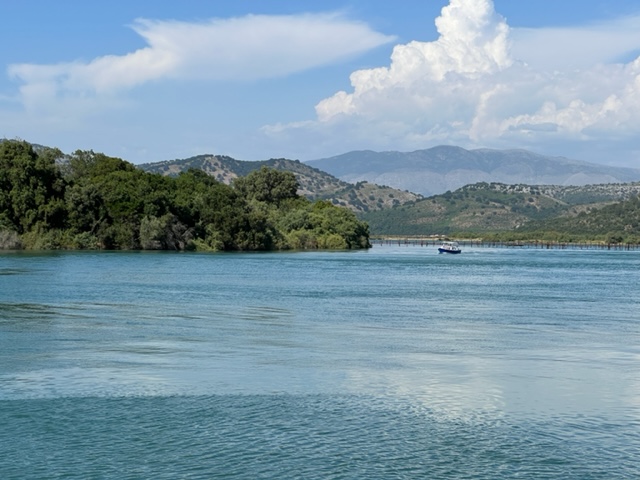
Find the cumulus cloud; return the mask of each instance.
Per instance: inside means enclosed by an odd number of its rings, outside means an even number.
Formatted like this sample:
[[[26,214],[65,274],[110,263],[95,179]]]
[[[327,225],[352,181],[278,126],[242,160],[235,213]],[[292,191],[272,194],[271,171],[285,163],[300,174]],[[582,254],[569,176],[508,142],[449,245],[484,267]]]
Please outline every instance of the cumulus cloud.
[[[87,63],[78,61],[53,65],[13,64],[8,67],[9,75],[21,83],[20,92],[26,107],[36,108],[58,98],[85,99],[111,95],[155,80],[168,78],[230,80],[250,80],[282,76],[339,61],[392,41],[392,37],[375,32],[365,24],[347,19],[338,14],[306,14],[279,16],[255,15],[229,19],[215,19],[200,23],[171,21],[137,20],[132,27],[146,42],[145,47],[125,55],[108,55],[97,58]]]
[[[640,62],[632,57],[640,44],[640,17],[631,17],[579,28],[511,30],[502,16],[497,13],[491,0],[451,0],[435,21],[440,36],[433,42],[412,42],[394,47],[389,66],[352,72],[350,78],[352,90],[338,92],[316,104],[317,120],[290,128],[314,131],[327,139],[339,132],[334,150],[338,153],[347,149],[364,148],[410,150],[446,143],[468,147],[527,148],[544,151],[549,144],[587,145],[591,142],[637,142],[640,126]],[[278,135],[286,129],[281,126],[264,128],[268,135]],[[566,152],[548,151],[559,155]]]
[[[490,74],[508,67],[511,62],[508,53],[508,28],[504,20],[496,15],[490,1],[466,0],[453,0],[449,6],[443,8],[441,16],[435,21],[440,37],[437,41],[428,43],[413,41],[405,45],[399,45],[394,48],[391,58],[391,66],[353,72],[350,78],[355,93],[339,92],[334,96],[319,103],[315,109],[321,122],[341,113],[352,114],[360,111],[360,106],[393,89],[411,87],[409,94],[416,92],[421,99],[429,101],[428,91],[432,85],[447,83],[449,78],[453,75],[463,78],[474,79],[484,74]]]

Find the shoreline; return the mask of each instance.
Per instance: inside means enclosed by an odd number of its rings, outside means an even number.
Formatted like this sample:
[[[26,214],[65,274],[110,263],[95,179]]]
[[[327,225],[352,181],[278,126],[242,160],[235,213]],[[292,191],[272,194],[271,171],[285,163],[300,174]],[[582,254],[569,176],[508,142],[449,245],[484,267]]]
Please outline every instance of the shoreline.
[[[550,241],[544,240],[512,241],[494,241],[475,239],[459,239],[446,237],[447,240],[454,240],[462,247],[506,248],[525,248],[548,249],[588,249],[611,250],[640,250],[640,244],[632,243],[611,243],[591,241],[569,242]],[[427,247],[431,246],[435,247],[441,244],[445,239],[445,237],[433,238],[435,237],[401,236],[383,236],[370,238],[371,246],[380,245],[417,246]]]

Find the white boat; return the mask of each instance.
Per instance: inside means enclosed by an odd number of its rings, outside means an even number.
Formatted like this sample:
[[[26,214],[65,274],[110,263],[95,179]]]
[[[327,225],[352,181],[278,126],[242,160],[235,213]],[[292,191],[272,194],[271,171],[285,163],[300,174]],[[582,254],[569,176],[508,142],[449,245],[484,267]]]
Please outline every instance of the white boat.
[[[441,245],[438,249],[439,253],[446,253],[457,254],[461,253],[461,250],[457,242],[446,241],[441,244]]]

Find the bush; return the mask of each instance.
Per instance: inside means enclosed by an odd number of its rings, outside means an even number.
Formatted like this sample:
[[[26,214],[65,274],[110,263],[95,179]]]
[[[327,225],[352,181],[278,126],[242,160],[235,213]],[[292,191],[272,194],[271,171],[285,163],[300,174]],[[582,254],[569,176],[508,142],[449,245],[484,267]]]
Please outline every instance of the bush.
[[[38,250],[57,250],[70,248],[71,244],[67,231],[57,230],[41,231],[33,230],[23,234],[22,238],[25,249]]]
[[[94,235],[89,232],[84,232],[77,234],[72,238],[70,247],[74,249],[83,250],[96,250],[100,248],[99,242],[95,235]]]
[[[286,242],[289,248],[301,250],[310,249],[318,249],[318,242],[315,236],[311,230],[295,230],[290,232],[286,236]]]
[[[322,249],[340,250],[350,248],[346,241],[341,235],[335,234],[330,234],[320,237],[318,240],[318,247]]]
[[[19,250],[23,248],[23,245],[19,235],[15,231],[9,230],[0,230],[0,250]]]

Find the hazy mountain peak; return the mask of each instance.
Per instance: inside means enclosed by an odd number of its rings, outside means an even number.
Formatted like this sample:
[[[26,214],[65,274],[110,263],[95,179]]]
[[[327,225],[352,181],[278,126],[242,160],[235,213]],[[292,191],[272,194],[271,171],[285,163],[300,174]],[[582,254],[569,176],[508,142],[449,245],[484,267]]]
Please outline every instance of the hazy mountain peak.
[[[465,185],[480,182],[498,182],[507,184],[556,185],[581,185],[605,183],[622,183],[640,180],[640,169],[635,169],[606,166],[560,157],[542,155],[523,149],[500,150],[484,148],[469,150],[457,146],[441,145],[427,149],[405,152],[390,151],[378,152],[368,150],[354,151],[328,158],[313,160],[306,163],[351,183],[366,181],[428,196],[455,190]]]

